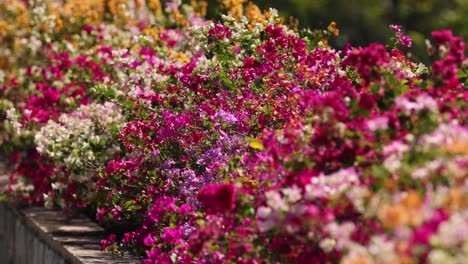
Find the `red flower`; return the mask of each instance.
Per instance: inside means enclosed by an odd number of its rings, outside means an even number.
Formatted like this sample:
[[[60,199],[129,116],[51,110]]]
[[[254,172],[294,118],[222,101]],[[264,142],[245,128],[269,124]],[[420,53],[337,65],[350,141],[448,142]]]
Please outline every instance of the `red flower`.
[[[198,199],[202,204],[208,213],[212,214],[221,213],[231,210],[235,209],[235,203],[236,189],[233,184],[209,184],[201,189],[198,195]]]
[[[371,43],[368,47],[356,49],[351,51],[346,59],[342,62],[342,66],[353,66],[358,72],[361,77],[368,83],[375,80],[380,78],[380,74],[375,67],[385,67],[392,60],[385,47],[385,46],[379,43]]]
[[[208,35],[211,37],[216,38],[221,40],[225,38],[231,38],[232,34],[231,29],[219,23],[217,23],[209,30]]]
[[[432,37],[436,42],[439,45],[443,45],[449,42],[453,39],[453,34],[451,30],[439,30],[437,31],[433,31],[432,33]]]

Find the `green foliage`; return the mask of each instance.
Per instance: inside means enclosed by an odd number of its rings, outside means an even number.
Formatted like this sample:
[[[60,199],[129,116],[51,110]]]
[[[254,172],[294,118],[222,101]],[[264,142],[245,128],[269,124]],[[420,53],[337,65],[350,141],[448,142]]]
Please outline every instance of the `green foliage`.
[[[438,29],[449,28],[453,30],[454,34],[468,39],[468,4],[468,0],[421,0],[417,1],[411,0],[382,0],[378,1],[372,0],[252,0],[263,9],[271,7],[278,9],[281,15],[287,19],[290,16],[298,18],[300,28],[326,28],[331,21],[336,21],[341,35],[332,43],[338,47],[344,47],[348,42],[354,45],[364,45],[374,42],[386,42],[393,35],[388,26],[392,24],[399,24],[403,26],[405,31],[412,37],[414,46],[411,50],[419,60],[427,62],[428,58],[425,54],[425,39],[430,35],[432,30]],[[216,16],[217,10],[213,8],[209,10],[211,16]],[[219,0],[210,0],[210,6],[214,7]]]

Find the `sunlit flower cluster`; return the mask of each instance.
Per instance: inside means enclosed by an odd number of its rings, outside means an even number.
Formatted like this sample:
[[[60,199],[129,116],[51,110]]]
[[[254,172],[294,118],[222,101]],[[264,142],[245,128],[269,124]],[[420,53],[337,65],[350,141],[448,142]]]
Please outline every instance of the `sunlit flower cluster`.
[[[6,192],[12,200],[60,207],[66,210],[82,208],[96,213],[95,219],[109,230],[110,236],[101,241],[101,249],[109,252],[137,254],[146,263],[459,263],[468,258],[468,74],[465,42],[447,29],[432,33],[434,62],[430,66],[414,62],[398,47],[409,48],[412,41],[397,24],[389,26],[394,33],[392,48],[380,43],[337,50],[328,45],[327,39],[339,35],[336,23],[331,23],[326,30],[296,30],[294,25],[284,25],[276,10],[263,11],[248,1],[236,0],[221,1],[226,13],[219,21],[205,20],[206,1],[126,1],[18,1],[10,0],[0,4],[0,14],[9,14],[0,23],[0,90],[3,123],[0,127],[1,151],[8,156],[11,184]],[[14,21],[27,20],[28,29],[5,29]]]
[[[98,158],[92,149],[97,147],[105,153],[100,154],[105,158],[112,157],[119,148],[112,136],[112,132],[117,131],[123,125],[124,121],[122,116],[115,104],[108,102],[101,105],[93,104],[81,106],[75,111],[69,114],[62,114],[57,121],[49,120],[47,124],[40,129],[35,135],[34,142],[39,153],[44,154],[64,164],[68,168],[78,168],[86,165],[86,163],[94,161]]]

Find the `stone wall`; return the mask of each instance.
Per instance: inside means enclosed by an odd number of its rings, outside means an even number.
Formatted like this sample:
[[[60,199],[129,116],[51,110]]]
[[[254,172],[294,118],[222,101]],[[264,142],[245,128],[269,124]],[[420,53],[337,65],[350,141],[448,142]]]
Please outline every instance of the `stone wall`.
[[[69,220],[62,211],[37,207],[19,208],[4,202],[0,202],[0,264],[58,264],[73,263],[96,264],[100,263],[115,264],[139,263],[141,261],[135,257],[114,255],[100,251],[100,240],[108,236],[102,228],[83,215]],[[3,164],[0,159],[0,193],[8,181]]]
[[[73,261],[68,261],[49,246],[44,241],[40,239],[38,235],[25,224],[24,220],[19,217],[18,213],[13,210],[3,203],[0,206],[0,249],[1,263],[9,264],[38,263],[36,264],[57,263],[70,263]]]
[[[61,211],[42,208],[31,208],[19,209],[5,203],[0,203],[0,263],[5,264],[32,264],[99,263],[115,264],[132,263],[137,263],[141,262],[137,258],[128,256],[124,257],[101,252],[99,248],[101,239],[105,237],[104,230],[96,224],[85,217],[80,217],[72,219],[67,219]]]

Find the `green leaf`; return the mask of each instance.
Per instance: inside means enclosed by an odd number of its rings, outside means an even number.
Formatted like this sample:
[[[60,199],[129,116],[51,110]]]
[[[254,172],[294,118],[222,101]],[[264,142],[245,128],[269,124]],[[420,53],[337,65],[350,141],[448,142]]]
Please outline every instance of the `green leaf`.
[[[126,207],[124,208],[129,208],[133,205],[133,201],[130,200],[130,201],[125,202],[124,206]]]
[[[235,86],[232,80],[225,76],[221,76],[220,78],[223,84],[224,85],[231,90],[234,90],[235,88]]]
[[[133,212],[137,211],[141,209],[141,206],[139,205],[133,205],[129,207],[128,210],[132,212]]]

